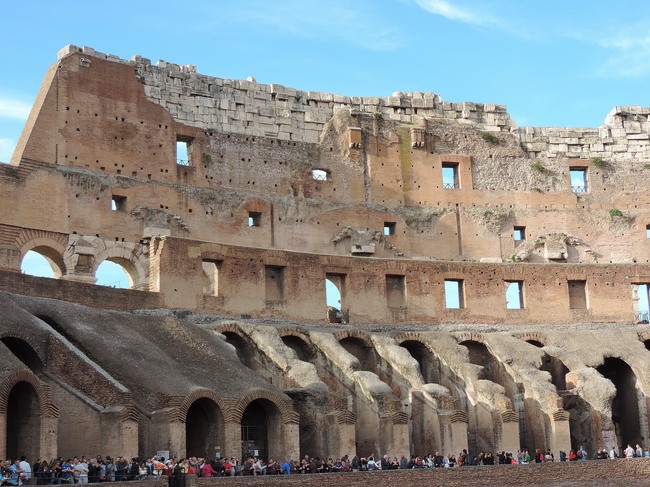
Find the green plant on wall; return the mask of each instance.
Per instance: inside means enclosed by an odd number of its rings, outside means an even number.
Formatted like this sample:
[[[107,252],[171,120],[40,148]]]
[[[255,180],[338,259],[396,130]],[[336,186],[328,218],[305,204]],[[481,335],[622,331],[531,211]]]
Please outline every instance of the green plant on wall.
[[[592,164],[596,167],[600,168],[604,167],[605,163],[602,158],[598,157],[592,157],[591,160]]]
[[[622,211],[618,209],[614,208],[609,210],[609,214],[612,219],[618,217],[622,217],[623,215]]]
[[[547,170],[541,162],[537,160],[536,160],[531,163],[531,169],[537,172],[542,173],[546,173]]]
[[[492,133],[484,131],[480,133],[481,138],[487,142],[493,145],[498,145],[500,144],[500,140],[497,136]]]

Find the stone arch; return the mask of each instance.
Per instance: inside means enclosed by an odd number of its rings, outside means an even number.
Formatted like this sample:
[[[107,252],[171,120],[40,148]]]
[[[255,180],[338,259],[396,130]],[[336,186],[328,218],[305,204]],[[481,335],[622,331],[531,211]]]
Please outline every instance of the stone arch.
[[[289,458],[292,451],[297,453],[299,442],[297,434],[299,422],[299,414],[293,410],[291,401],[272,391],[256,389],[243,396],[233,410],[241,426],[242,456],[250,455],[254,450],[258,450],[258,454],[267,460],[271,457],[278,458]]]
[[[24,364],[32,371],[39,372],[43,367],[46,362],[45,361],[44,353],[32,342],[31,338],[15,332],[9,332],[0,334],[0,341]]]
[[[368,334],[362,331],[358,330],[342,330],[334,334],[335,340],[340,341],[346,338],[354,338],[364,342],[366,346],[371,348],[373,347],[372,343]]]
[[[135,289],[148,289],[149,261],[148,257],[143,254],[140,244],[135,244],[128,242],[110,242],[103,242],[103,249],[98,252],[95,256],[92,268],[93,276],[97,271],[98,267],[106,260],[120,265],[125,271],[129,279],[129,287]]]
[[[221,334],[225,337],[228,344],[234,347],[238,357],[242,363],[251,369],[255,369],[254,365],[254,361],[256,353],[254,346],[248,334],[243,331],[237,323],[227,323],[213,328],[214,331]]]
[[[284,344],[295,352],[299,359],[303,361],[312,361],[316,356],[317,352],[308,335],[296,329],[288,328],[283,328],[279,330],[279,334]]]
[[[59,279],[67,273],[66,266],[64,259],[65,244],[47,237],[37,237],[26,242],[20,247],[21,259],[21,263],[28,251],[32,251],[37,253],[46,259],[52,268],[54,274],[54,278]]]
[[[595,368],[599,373],[614,384],[616,392],[611,404],[612,420],[616,437],[619,447],[625,447],[628,443],[632,445],[642,444],[643,436],[641,430],[642,424],[639,405],[642,400],[645,404],[645,400],[638,388],[637,375],[630,364],[620,357],[608,356]]]
[[[463,332],[452,335],[459,344],[465,341],[475,341],[483,344],[487,346],[485,338],[482,333],[470,332]]]
[[[185,456],[199,456],[209,458],[225,444],[225,423],[224,402],[214,391],[207,389],[198,389],[189,394],[178,407],[176,415],[185,425]]]
[[[541,348],[545,346],[547,341],[545,335],[537,332],[527,332],[523,333],[519,333],[512,335],[535,346]]]
[[[369,338],[365,333],[354,330],[347,330],[336,333],[335,336],[340,345],[349,353],[358,359],[361,370],[375,372],[377,369],[377,359],[375,355],[373,344]]]
[[[232,419],[237,422],[240,422],[246,407],[252,402],[259,399],[263,399],[267,400],[275,405],[281,413],[282,421],[285,424],[291,423],[295,424],[299,424],[299,414],[294,411],[291,399],[287,398],[276,392],[264,389],[256,389],[249,392],[239,399],[232,409]]]
[[[6,376],[4,380],[0,383],[0,414],[7,414],[8,399],[14,386],[20,382],[24,382],[28,383],[33,387],[39,402],[39,411],[41,418],[58,418],[58,409],[52,401],[49,387],[44,383],[32,372],[26,369],[22,369],[14,372]]]
[[[189,409],[194,402],[200,399],[206,398],[214,402],[221,410],[225,414],[230,408],[222,398],[214,391],[210,389],[197,389],[186,396],[173,414],[173,418],[177,421],[184,422]]]
[[[5,458],[21,454],[30,455],[29,458],[50,457],[56,452],[57,434],[58,410],[52,401],[48,386],[37,378],[33,372],[25,369],[21,369],[9,374],[0,384],[0,439],[0,455]]]
[[[442,365],[438,356],[429,344],[418,335],[412,332],[410,333],[403,333],[395,337],[396,342],[402,347],[406,349],[410,354],[418,363],[421,374],[424,382],[429,383],[442,384]]]

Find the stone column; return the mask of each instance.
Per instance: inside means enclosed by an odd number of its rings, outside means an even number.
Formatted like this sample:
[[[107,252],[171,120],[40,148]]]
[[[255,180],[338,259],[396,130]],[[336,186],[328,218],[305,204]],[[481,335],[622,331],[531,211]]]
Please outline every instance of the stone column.
[[[448,451],[444,452],[456,455],[464,449],[469,450],[468,441],[468,423],[467,414],[460,410],[455,410],[449,419],[450,434]]]
[[[555,458],[558,459],[560,450],[562,450],[568,453],[571,448],[570,425],[569,419],[570,417],[570,412],[559,409],[552,414],[551,429],[551,438],[549,438],[549,447]]]
[[[12,246],[4,245],[0,245],[0,269],[5,270],[20,272],[21,259],[21,255],[20,250]],[[4,455],[2,458],[5,459]]]
[[[6,449],[7,445],[7,413],[0,413],[0,459],[6,459],[7,455]],[[50,458],[56,458],[54,457],[47,457]]]
[[[58,449],[58,417],[46,416],[41,419],[40,438],[40,449],[39,456],[44,459],[51,459],[57,457]],[[6,424],[4,432],[3,430],[2,432],[3,420],[6,420],[6,416],[2,415],[0,419],[0,438],[6,438]],[[0,446],[1,457],[6,458],[5,452],[2,452],[2,448],[6,448],[6,444]]]
[[[331,452],[332,456],[341,457],[348,454],[351,459],[357,454],[356,449],[356,414],[350,411],[341,411],[338,415],[337,419],[338,445],[338,449]]]
[[[229,421],[225,423],[225,449],[224,454],[229,457],[233,457],[236,459],[241,459],[242,451],[241,422]]]
[[[385,452],[377,452],[380,456],[386,453],[399,457],[402,455],[409,457],[410,453],[410,439],[408,422],[410,418],[405,412],[396,412],[391,415],[390,420],[392,424],[392,434]]]
[[[283,424],[284,446],[283,459],[292,459],[298,461],[300,460],[300,451],[299,428],[299,423],[291,421]]]
[[[519,416],[514,410],[508,410],[501,412],[497,420],[501,421],[501,433],[499,441],[495,442],[498,451],[510,452],[514,454],[520,449],[519,424]]]

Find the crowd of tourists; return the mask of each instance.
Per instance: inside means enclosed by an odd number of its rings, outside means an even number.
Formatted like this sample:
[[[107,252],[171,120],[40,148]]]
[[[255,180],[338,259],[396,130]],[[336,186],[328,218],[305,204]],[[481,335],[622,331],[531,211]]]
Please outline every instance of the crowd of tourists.
[[[407,469],[448,468],[487,465],[528,464],[557,461],[551,451],[535,450],[532,454],[526,450],[519,450],[516,455],[502,451],[495,455],[488,451],[472,456],[464,449],[457,457],[453,454],[443,455],[439,452],[425,456],[391,457],[387,455],[377,458],[373,455],[322,459],[307,455],[299,461],[289,460],[279,462],[271,458],[267,461],[257,456],[249,456],[241,462],[233,458],[216,458],[211,460],[195,457],[179,459],[154,456],[146,459],[119,457],[113,458],[99,456],[87,459],[83,456],[70,459],[59,458],[49,462],[38,460],[32,466],[23,455],[20,460],[0,462],[0,486],[80,484],[120,481],[141,480],[151,476],[166,476],[172,479],[187,474],[194,474],[203,477],[220,477],[242,475],[288,475]],[[560,451],[558,462],[610,459],[620,458],[616,448],[596,450],[591,458],[581,445],[578,450]],[[650,458],[650,448],[628,445],[619,455],[625,458]]]

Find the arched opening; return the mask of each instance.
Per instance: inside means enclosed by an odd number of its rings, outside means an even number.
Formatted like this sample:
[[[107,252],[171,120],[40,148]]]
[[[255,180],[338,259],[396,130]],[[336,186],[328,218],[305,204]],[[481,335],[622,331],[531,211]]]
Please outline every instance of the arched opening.
[[[254,369],[254,354],[248,341],[236,333],[234,332],[226,331],[221,333],[226,337],[226,342],[233,346],[236,350],[237,355],[240,361],[249,368]]]
[[[133,267],[131,263],[125,259],[119,259],[111,258],[103,261],[97,268],[95,275],[97,285],[124,289],[133,288],[134,280],[131,273],[127,271],[127,267]]]
[[[544,344],[537,340],[531,339],[527,340],[526,341],[526,342],[538,348],[543,348],[544,346]]]
[[[251,402],[244,411],[241,422],[242,452],[242,458],[246,458],[250,456],[257,456],[266,460],[273,456],[278,457],[283,453],[283,442],[281,412],[277,406],[272,402],[266,399],[258,399]]]
[[[220,451],[225,440],[223,425],[223,416],[221,411],[217,404],[212,400],[208,398],[202,398],[193,402],[188,410],[186,418],[186,456],[192,456],[208,458],[214,458],[215,452]]]
[[[325,281],[327,312],[327,318],[330,323],[347,323],[349,320],[349,313],[345,304],[345,274],[339,274],[327,273]]]
[[[304,361],[312,361],[314,358],[314,354],[312,349],[306,341],[299,337],[294,335],[285,335],[287,336],[282,336],[282,340],[285,345],[293,350],[296,354],[299,360]]]
[[[596,368],[598,372],[613,383],[616,389],[616,394],[612,401],[612,418],[619,447],[625,447],[628,443],[632,445],[643,443],[640,428],[639,407],[635,374],[627,363],[619,358],[613,357],[607,357],[603,363]]]
[[[26,252],[21,261],[21,273],[37,277],[60,278],[63,273],[63,264],[61,256],[53,249],[40,246]]]
[[[551,381],[558,391],[558,392],[567,390],[566,375],[569,371],[569,370],[560,359],[558,359],[547,354],[543,354],[541,370],[551,373]]]
[[[524,448],[541,447],[546,448],[543,438],[544,427],[539,424],[538,405],[531,401],[526,400],[523,393],[523,386],[516,383],[507,371],[503,363],[492,354],[485,344],[474,340],[466,340],[459,343],[467,348],[469,357],[470,363],[484,367],[479,375],[480,379],[489,380],[504,387],[506,396],[512,400],[513,410],[519,415],[519,425],[520,447]]]
[[[39,402],[37,394],[33,386],[25,381],[20,381],[12,388],[7,401],[7,427],[6,450],[7,458],[14,459],[24,455],[29,459],[37,459],[40,454],[40,436],[41,423]]]
[[[406,340],[401,343],[400,346],[408,350],[412,357],[418,362],[421,374],[425,383],[432,383],[441,384],[441,364],[437,357],[421,342],[414,340]]]
[[[0,340],[9,350],[15,356],[26,366],[32,371],[37,374],[41,372],[43,368],[43,364],[40,358],[28,342],[18,338],[12,337],[4,337]]]
[[[361,370],[375,372],[376,366],[376,358],[375,360],[373,349],[366,344],[363,340],[355,337],[347,337],[338,341],[344,349],[359,360]]]

